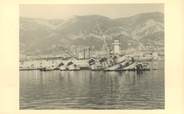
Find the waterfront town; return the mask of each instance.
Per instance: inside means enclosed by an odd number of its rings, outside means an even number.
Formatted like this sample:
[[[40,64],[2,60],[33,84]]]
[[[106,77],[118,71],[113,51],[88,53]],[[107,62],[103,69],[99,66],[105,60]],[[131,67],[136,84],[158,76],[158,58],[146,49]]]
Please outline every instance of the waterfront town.
[[[121,49],[120,46],[121,44],[119,40],[114,40],[114,42],[109,46],[108,46],[105,41],[102,47],[102,48],[103,49],[98,51],[93,48],[95,47],[88,47],[82,48],[70,47],[72,48],[64,51],[66,52],[60,55],[51,56],[47,55],[41,56],[26,56],[21,55],[20,60],[20,70],[39,70],[43,71],[60,70],[62,71],[67,70],[71,71],[86,70],[84,69],[91,70],[95,70],[112,71],[139,70],[141,70],[160,69],[159,61],[163,61],[164,59],[164,49],[162,48],[154,49],[156,48],[147,47],[143,47],[139,49],[136,50],[131,48],[126,50]]]

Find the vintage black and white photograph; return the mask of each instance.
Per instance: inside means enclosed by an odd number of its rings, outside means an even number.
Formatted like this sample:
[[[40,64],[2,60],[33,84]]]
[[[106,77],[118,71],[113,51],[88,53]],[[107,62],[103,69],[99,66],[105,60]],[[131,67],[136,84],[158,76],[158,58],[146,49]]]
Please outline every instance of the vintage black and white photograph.
[[[164,4],[144,4],[139,4],[20,4],[19,7],[19,78],[19,106],[20,110],[32,109],[35,110],[50,110],[54,109],[63,110],[69,109],[82,110],[88,109],[93,110],[109,110],[113,109],[124,110],[152,110],[165,108],[165,92],[164,63],[165,59],[164,52]]]

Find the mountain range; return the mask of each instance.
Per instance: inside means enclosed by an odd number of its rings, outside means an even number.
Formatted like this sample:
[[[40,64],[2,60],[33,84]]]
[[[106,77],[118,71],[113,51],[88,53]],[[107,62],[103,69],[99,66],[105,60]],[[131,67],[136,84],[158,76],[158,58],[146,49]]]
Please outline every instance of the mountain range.
[[[72,46],[87,47],[85,46],[93,47],[97,50],[101,49],[105,38],[106,39],[107,44],[111,45],[114,39],[120,40],[121,45],[121,49],[125,49],[132,48],[136,49],[139,47],[148,45],[155,48],[160,47],[164,47],[164,14],[160,12],[153,12],[149,13],[143,13],[134,15],[129,17],[125,17],[113,19],[111,18],[99,15],[95,15],[75,16],[67,20],[59,19],[44,19],[32,18],[20,17],[20,31],[19,29],[20,35],[20,54],[30,55],[57,54],[63,53],[63,49],[68,49]]]

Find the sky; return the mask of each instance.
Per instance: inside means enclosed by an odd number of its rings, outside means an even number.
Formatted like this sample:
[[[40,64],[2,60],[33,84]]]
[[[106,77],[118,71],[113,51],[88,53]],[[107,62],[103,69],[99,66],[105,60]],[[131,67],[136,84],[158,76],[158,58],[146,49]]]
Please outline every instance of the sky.
[[[164,5],[162,4],[64,4],[40,4],[23,4],[19,6],[20,16],[23,17],[35,18],[52,19],[66,19],[71,18],[74,16],[93,15],[99,15],[106,16],[110,18],[113,18],[126,17],[141,13],[152,12],[164,12]]]

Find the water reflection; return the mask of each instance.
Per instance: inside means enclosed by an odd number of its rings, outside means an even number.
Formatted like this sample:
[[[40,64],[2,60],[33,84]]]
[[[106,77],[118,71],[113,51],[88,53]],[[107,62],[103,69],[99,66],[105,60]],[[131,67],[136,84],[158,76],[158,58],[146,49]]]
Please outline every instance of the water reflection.
[[[164,71],[153,71],[153,73],[148,71],[139,73],[135,72],[111,72],[95,71],[97,72],[91,71],[53,71],[49,72],[31,71],[20,71],[20,108],[23,109],[69,109],[103,109],[151,109],[164,108]]]

